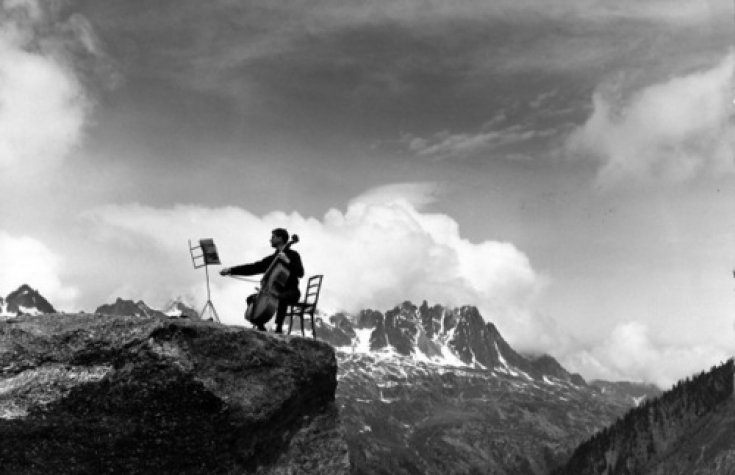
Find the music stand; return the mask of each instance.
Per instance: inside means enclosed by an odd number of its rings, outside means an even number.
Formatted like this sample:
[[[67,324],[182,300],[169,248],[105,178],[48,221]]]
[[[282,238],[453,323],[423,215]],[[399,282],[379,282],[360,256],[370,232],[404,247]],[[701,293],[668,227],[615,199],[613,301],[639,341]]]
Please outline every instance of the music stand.
[[[211,300],[208,267],[210,265],[221,265],[215,244],[213,239],[199,239],[199,246],[192,246],[191,240],[189,240],[189,247],[193,265],[195,269],[204,267],[205,269],[207,292],[207,301],[199,315],[203,319],[205,311],[209,310],[210,314],[214,321],[220,322],[217,312]]]

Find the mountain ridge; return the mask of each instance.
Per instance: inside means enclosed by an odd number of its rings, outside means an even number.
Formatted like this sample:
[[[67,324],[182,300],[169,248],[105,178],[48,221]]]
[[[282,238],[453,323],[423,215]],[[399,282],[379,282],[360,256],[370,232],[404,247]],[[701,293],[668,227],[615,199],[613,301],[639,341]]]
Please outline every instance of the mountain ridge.
[[[118,297],[114,303],[110,304],[104,304],[100,306],[95,310],[94,314],[144,317],[163,317],[167,316],[165,313],[151,308],[141,300],[136,302]]]
[[[525,356],[513,350],[493,323],[486,322],[474,306],[447,308],[425,302],[418,306],[406,301],[383,313],[373,309],[363,310],[353,315],[342,313],[317,319],[316,335],[335,346],[339,363],[337,399],[346,429],[350,457],[359,474],[386,473],[397,474],[492,473],[545,475],[565,461],[580,442],[612,422],[642,400],[635,398],[642,392],[661,393],[653,388],[640,388],[634,382],[621,386],[611,382],[606,391],[565,370],[551,355]],[[636,389],[635,395],[628,394],[631,387]]]
[[[141,317],[154,316],[159,317],[163,316],[187,318],[199,318],[198,312],[185,303],[184,299],[180,297],[172,299],[160,310],[154,309],[141,300],[135,301],[118,297],[113,303],[100,305],[93,313],[100,314],[123,316],[137,316]],[[5,297],[0,296],[0,319],[13,318],[24,315],[31,315],[54,314],[59,313],[47,299],[41,295],[39,291],[24,283]]]
[[[439,305],[429,306],[426,300],[419,307],[407,300],[384,313],[373,309],[363,310],[351,316],[341,312],[326,319],[317,319],[317,335],[339,348],[350,349],[360,348],[371,351],[393,351],[399,355],[440,364],[460,365],[509,374],[514,373],[525,374],[529,377],[538,379],[546,376],[578,384],[586,384],[582,375],[570,373],[552,355],[542,355],[528,358],[515,351],[502,336],[495,325],[484,320],[475,306],[467,305],[451,309]],[[370,329],[369,346],[359,341],[358,333],[364,333]]]

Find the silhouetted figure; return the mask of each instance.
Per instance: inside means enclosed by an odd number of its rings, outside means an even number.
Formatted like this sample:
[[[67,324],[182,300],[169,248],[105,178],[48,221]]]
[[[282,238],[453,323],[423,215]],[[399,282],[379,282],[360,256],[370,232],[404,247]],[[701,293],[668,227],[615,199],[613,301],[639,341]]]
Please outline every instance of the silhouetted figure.
[[[262,274],[269,270],[274,260],[278,259],[285,265],[289,272],[286,281],[282,285],[276,284],[274,291],[275,296],[278,300],[276,315],[276,333],[282,333],[282,327],[289,304],[297,303],[300,297],[299,279],[304,276],[304,270],[299,253],[289,248],[284,249],[289,241],[289,233],[283,228],[273,229],[269,244],[275,248],[275,252],[259,261],[228,268],[224,268],[220,271],[220,275],[239,275],[244,276]],[[272,315],[267,315],[250,321],[260,330],[265,331],[265,325],[270,319]],[[247,300],[248,306],[252,304],[257,295],[250,295]]]

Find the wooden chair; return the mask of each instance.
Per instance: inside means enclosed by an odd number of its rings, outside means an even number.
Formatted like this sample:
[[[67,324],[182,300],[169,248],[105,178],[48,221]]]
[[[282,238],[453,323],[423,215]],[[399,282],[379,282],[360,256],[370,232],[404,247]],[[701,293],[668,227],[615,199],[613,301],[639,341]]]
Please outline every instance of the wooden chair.
[[[296,303],[291,305],[286,313],[286,317],[290,319],[288,333],[291,333],[294,317],[298,317],[300,321],[302,336],[305,336],[304,327],[304,317],[307,313],[311,319],[313,338],[316,339],[315,319],[314,315],[317,306],[323,277],[323,275],[314,275],[309,278],[304,296],[303,302]]]

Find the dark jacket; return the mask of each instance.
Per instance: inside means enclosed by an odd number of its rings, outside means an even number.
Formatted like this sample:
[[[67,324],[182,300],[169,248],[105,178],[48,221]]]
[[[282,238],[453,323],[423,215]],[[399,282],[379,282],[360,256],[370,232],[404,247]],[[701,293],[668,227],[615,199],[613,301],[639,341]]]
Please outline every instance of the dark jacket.
[[[284,253],[289,258],[290,262],[287,266],[290,273],[283,290],[298,290],[299,283],[299,279],[304,276],[304,271],[300,255],[295,251],[291,249],[287,249]],[[232,275],[241,275],[245,276],[259,274],[266,272],[274,259],[275,259],[279,251],[275,251],[274,253],[257,262],[232,267],[230,271]]]

